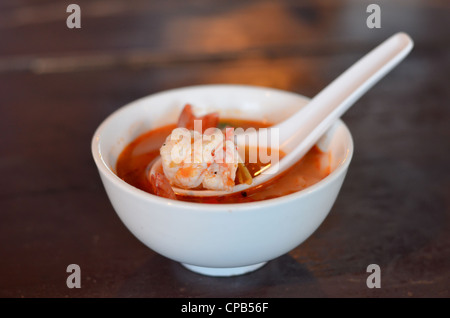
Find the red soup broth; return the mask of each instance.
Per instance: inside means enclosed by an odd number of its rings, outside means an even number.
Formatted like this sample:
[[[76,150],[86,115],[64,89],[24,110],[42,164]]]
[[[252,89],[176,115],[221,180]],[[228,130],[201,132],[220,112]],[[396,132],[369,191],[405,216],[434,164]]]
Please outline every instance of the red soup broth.
[[[313,147],[304,157],[292,167],[279,176],[268,182],[245,191],[240,192],[218,197],[194,197],[177,195],[177,200],[201,203],[238,203],[259,201],[284,196],[304,189],[316,183],[326,177],[330,172],[330,155],[321,151],[317,147]],[[159,150],[167,137],[177,125],[173,124],[157,128],[149,131],[141,135],[126,146],[119,156],[116,166],[116,174],[123,180],[134,187],[153,194],[152,188],[148,178],[149,169],[154,161],[159,155]],[[239,127],[245,129],[252,127],[256,129],[269,127],[271,125],[266,123],[239,119],[222,119],[218,127],[231,126],[236,128]],[[245,163],[252,175],[265,166],[259,162],[257,163]],[[284,155],[280,153],[280,159]]]

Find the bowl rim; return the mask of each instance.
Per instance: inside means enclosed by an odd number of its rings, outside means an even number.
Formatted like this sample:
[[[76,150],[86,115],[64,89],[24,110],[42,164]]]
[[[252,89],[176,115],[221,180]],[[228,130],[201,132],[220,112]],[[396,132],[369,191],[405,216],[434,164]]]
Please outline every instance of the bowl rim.
[[[340,164],[328,175],[316,183],[302,190],[282,196],[253,202],[231,203],[203,203],[184,201],[178,201],[158,196],[139,189],[129,184],[117,176],[115,172],[111,170],[103,159],[100,148],[101,138],[100,140],[101,133],[112,119],[119,116],[129,108],[134,107],[139,104],[144,100],[155,97],[158,95],[174,93],[178,91],[194,89],[216,89],[224,88],[231,89],[235,88],[244,89],[258,89],[292,95],[299,98],[309,100],[306,96],[297,93],[274,88],[254,85],[232,84],[205,84],[197,85],[187,86],[165,90],[144,96],[120,107],[105,118],[97,128],[91,140],[91,152],[95,163],[99,172],[122,190],[147,201],[153,201],[152,203],[168,206],[179,207],[185,209],[201,211],[229,211],[255,209],[288,203],[318,191],[337,178],[347,170],[353,156],[354,148],[353,138],[349,129],[342,119],[338,119],[337,122],[344,127],[344,131],[348,141],[348,145],[346,153]]]

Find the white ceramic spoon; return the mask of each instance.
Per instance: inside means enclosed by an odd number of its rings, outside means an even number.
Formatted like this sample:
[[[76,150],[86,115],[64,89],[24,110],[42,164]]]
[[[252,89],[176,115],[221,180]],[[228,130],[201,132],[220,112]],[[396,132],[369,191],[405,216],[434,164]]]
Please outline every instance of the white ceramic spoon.
[[[182,195],[197,196],[219,196],[246,190],[274,178],[300,160],[336,120],[342,116],[359,98],[406,57],[413,47],[413,41],[406,33],[397,33],[386,40],[362,58],[331,83],[312,99],[309,103],[287,119],[272,127],[279,129],[279,140],[280,150],[286,154],[279,162],[278,167],[270,167],[263,173],[253,178],[252,185],[242,184],[236,185],[232,191],[221,191],[184,189],[173,187],[175,193]],[[160,160],[153,165],[150,173],[154,173],[155,169],[160,169]],[[244,141],[236,135],[237,145],[242,148]]]

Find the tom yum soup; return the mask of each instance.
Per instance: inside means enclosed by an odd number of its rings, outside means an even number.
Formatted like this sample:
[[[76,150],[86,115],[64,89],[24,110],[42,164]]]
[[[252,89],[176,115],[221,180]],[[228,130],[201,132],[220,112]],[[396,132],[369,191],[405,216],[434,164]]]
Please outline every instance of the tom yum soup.
[[[287,195],[309,187],[327,176],[330,172],[330,155],[314,147],[295,165],[272,180],[244,191],[216,197],[207,196],[203,197],[182,195],[174,192],[173,188],[217,190],[230,191],[235,186],[242,183],[251,184],[254,177],[268,169],[270,165],[285,155],[276,148],[261,149],[257,147],[246,147],[245,151],[238,149],[234,142],[234,129],[260,129],[272,126],[264,122],[252,121],[234,118],[220,118],[217,112],[198,117],[193,114],[192,107],[188,104],[183,109],[176,123],[151,130],[141,135],[125,147],[117,160],[116,171],[117,175],[126,182],[135,187],[152,194],[176,200],[204,203],[237,203],[259,201]],[[150,169],[159,158],[162,163],[161,168],[150,175]]]

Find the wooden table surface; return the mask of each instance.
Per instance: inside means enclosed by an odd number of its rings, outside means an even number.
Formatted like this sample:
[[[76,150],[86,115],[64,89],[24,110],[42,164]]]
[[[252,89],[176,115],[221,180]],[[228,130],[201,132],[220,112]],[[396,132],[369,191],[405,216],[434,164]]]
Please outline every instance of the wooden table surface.
[[[366,24],[368,1],[312,1],[218,1],[76,0],[81,9],[81,29],[69,29],[66,25],[68,1],[44,0],[2,0],[0,4],[0,112],[0,298],[79,297],[325,297],[450,297],[450,141],[449,74],[450,4],[445,0],[377,1],[381,9],[381,28],[369,29]],[[406,32],[415,40],[415,47],[409,56],[359,101],[343,118],[353,134],[355,146],[354,157],[339,196],[328,217],[316,232],[301,245],[251,274],[228,278],[215,278],[198,275],[145,247],[125,228],[110,205],[90,152],[90,142],[96,127],[113,111],[138,98],[167,89],[198,84],[225,83],[248,84],[278,88],[312,96],[373,47],[399,30]],[[78,264],[81,268],[81,288],[69,289],[66,284],[68,264]],[[381,271],[381,288],[369,289],[366,284],[368,264],[379,264]]]

